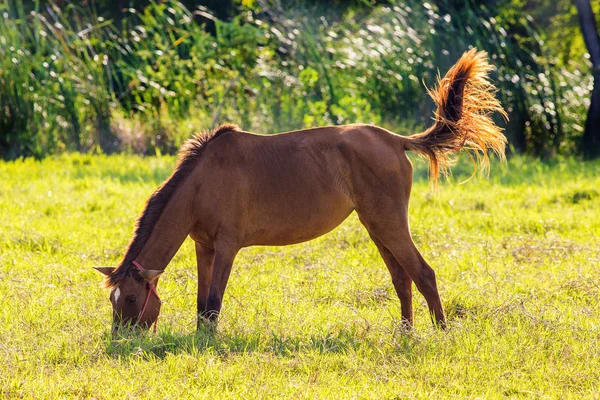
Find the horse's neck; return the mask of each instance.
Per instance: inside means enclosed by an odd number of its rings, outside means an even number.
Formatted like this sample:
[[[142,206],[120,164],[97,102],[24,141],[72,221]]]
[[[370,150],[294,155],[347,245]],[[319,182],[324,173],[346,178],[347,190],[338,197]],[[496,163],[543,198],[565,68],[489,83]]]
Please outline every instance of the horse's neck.
[[[173,257],[181,246],[186,237],[190,232],[194,224],[193,209],[192,204],[194,196],[191,186],[182,185],[172,195],[153,228],[149,237],[136,259],[145,269],[160,270],[164,270]]]

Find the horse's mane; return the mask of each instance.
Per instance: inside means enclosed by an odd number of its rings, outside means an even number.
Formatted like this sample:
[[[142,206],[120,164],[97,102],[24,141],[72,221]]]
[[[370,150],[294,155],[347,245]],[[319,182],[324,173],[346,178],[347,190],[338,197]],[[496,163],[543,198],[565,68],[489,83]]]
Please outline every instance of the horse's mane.
[[[196,165],[199,158],[209,142],[224,133],[232,131],[240,131],[239,126],[232,124],[224,124],[213,130],[196,135],[184,143],[179,152],[178,161],[174,171],[168,179],[156,189],[147,201],[145,208],[137,220],[135,231],[134,235],[120,264],[105,280],[106,287],[111,288],[117,287],[126,276],[133,276],[141,280],[137,273],[132,274],[132,262],[143,248],[163,210],[180,183],[186,178]]]

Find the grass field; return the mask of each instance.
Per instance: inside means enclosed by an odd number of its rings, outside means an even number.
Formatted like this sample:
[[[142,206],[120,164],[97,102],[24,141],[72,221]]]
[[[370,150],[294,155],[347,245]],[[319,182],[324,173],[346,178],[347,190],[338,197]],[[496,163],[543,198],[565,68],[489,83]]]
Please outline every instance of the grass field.
[[[171,157],[101,156],[70,155],[38,161],[0,162],[0,396],[8,398],[296,398],[600,398],[600,163],[563,160],[551,165],[516,156],[505,167],[494,161],[489,181],[477,178],[463,185],[443,183],[435,195],[428,189],[424,164],[418,162],[410,209],[413,239],[437,273],[441,295],[450,321],[447,332],[433,329],[422,296],[415,291],[416,329],[407,333],[400,328],[400,306],[384,264],[354,214],[334,232],[314,241],[289,247],[247,248],[240,253],[232,272],[217,333],[195,331],[195,261],[192,243],[187,240],[162,277],[159,292],[164,303],[157,334],[110,340],[111,309],[107,291],[100,287],[101,276],[90,267],[117,264],[132,234],[134,221],[148,195],[171,172],[175,159]],[[457,166],[458,177],[466,175],[469,165]]]

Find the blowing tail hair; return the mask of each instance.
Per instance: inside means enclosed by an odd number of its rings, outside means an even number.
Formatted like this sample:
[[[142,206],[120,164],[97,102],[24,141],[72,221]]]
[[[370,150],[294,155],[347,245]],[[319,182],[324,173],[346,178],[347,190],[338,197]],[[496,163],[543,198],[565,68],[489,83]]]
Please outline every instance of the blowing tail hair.
[[[428,91],[437,106],[435,114],[435,123],[424,132],[408,137],[404,147],[428,158],[431,183],[436,186],[440,173],[446,175],[454,161],[451,156],[465,150],[473,161],[476,173],[477,167],[484,171],[489,168],[488,150],[494,151],[501,160],[505,160],[506,139],[501,130],[492,120],[492,114],[497,112],[507,120],[507,114],[495,96],[497,89],[488,79],[488,74],[493,68],[487,60],[487,53],[471,49],[463,54],[459,60],[446,74],[443,78],[438,77],[437,87]]]

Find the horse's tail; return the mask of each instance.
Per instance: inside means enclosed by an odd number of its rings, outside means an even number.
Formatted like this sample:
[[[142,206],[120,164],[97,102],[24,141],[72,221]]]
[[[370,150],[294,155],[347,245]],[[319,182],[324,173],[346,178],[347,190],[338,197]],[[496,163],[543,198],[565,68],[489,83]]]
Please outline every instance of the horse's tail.
[[[491,116],[494,112],[498,112],[507,119],[506,113],[495,96],[496,88],[488,79],[488,72],[494,68],[487,62],[487,53],[473,49],[464,53],[457,63],[447,72],[443,79],[438,78],[437,88],[428,91],[437,106],[434,125],[423,132],[407,138],[405,148],[416,152],[428,158],[430,166],[430,177],[435,186],[440,172],[446,174],[452,162],[450,156],[464,149],[468,152],[475,164],[484,170],[490,166],[487,151],[492,149],[503,161],[506,143],[506,139],[497,125],[492,121]]]

